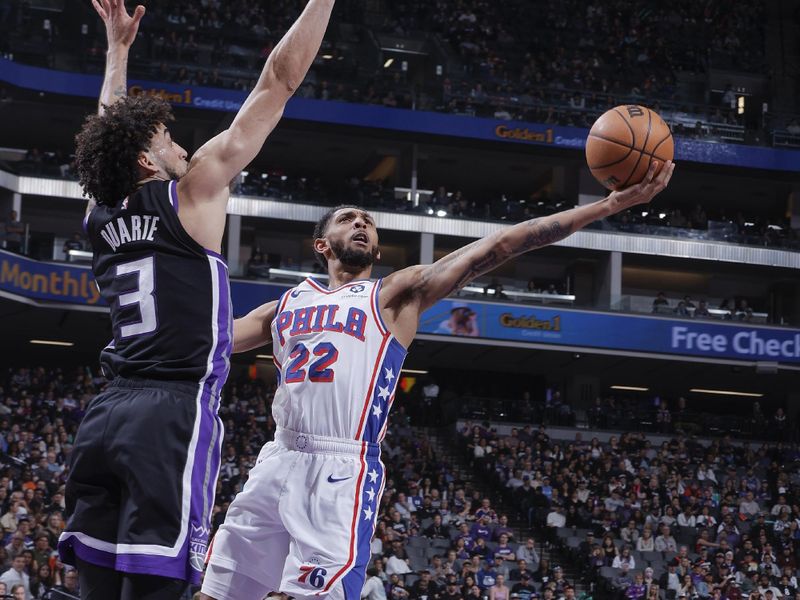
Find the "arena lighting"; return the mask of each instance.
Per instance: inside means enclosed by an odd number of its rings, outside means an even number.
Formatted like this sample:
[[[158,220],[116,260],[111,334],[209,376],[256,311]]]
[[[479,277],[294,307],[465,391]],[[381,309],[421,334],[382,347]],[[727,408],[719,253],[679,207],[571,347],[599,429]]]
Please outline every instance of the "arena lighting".
[[[436,216],[441,217],[445,217],[447,216],[447,212],[445,210],[441,210],[441,209],[436,211]]]
[[[700,393],[716,395],[723,395],[745,397],[753,397],[760,398],[764,396],[764,393],[759,393],[743,392],[727,390],[720,390],[697,388],[693,388],[688,391],[695,393]]]
[[[663,213],[659,213],[659,219],[664,219],[667,215],[668,214],[661,212]]]
[[[324,60],[328,60],[333,59],[333,55],[329,54],[326,54],[322,55],[322,57]]]
[[[648,214],[650,214],[646,211],[642,211],[641,216],[643,217],[647,217]]]
[[[405,369],[401,369],[401,373],[412,374],[417,374],[422,375],[427,374],[430,372],[426,370]]]
[[[258,354],[257,356],[256,354],[256,359],[272,360],[273,358],[273,356],[272,355],[264,354]]]
[[[74,342],[69,342],[53,340],[47,340],[33,339],[29,341],[32,344],[41,345],[45,345],[63,347],[70,347],[74,346]]]
[[[650,391],[648,387],[627,386],[623,385],[611,385],[610,389],[618,390],[631,391],[638,391],[645,392]]]
[[[385,67],[383,68],[388,68],[393,64],[394,60],[394,58],[390,58],[388,59],[387,59],[383,66]]]

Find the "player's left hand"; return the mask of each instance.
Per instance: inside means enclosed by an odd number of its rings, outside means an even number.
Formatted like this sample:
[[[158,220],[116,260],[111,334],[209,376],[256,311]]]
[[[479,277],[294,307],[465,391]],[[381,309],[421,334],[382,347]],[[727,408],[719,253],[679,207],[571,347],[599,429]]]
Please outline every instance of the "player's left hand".
[[[647,174],[641,182],[620,191],[613,191],[606,199],[610,209],[610,214],[615,214],[639,204],[649,203],[655,196],[666,188],[676,167],[672,161],[666,161],[657,176],[656,173],[660,163],[654,160],[650,166]]]
[[[145,13],[145,7],[141,5],[136,6],[133,15],[129,15],[125,7],[124,0],[92,0],[92,4],[105,24],[106,28],[109,50],[119,46],[128,50],[135,40],[140,22]]]

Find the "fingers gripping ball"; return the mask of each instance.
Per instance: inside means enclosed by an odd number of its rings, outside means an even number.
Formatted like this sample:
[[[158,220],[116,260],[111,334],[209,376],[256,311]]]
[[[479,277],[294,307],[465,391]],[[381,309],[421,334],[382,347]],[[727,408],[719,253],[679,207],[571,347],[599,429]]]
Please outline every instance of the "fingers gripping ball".
[[[651,162],[656,159],[661,166],[674,157],[674,143],[669,127],[659,115],[646,107],[635,105],[616,106],[599,117],[590,130],[586,145],[586,156],[588,165],[593,175],[602,185],[611,190],[620,190],[643,181]]]

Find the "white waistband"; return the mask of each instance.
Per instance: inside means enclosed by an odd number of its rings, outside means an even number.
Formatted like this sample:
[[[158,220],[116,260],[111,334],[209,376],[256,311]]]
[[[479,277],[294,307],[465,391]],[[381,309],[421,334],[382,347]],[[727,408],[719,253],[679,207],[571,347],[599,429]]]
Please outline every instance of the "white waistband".
[[[288,449],[308,453],[359,455],[363,453],[373,456],[379,455],[380,449],[378,444],[362,441],[328,437],[293,431],[287,429],[279,428],[275,434],[275,442]]]

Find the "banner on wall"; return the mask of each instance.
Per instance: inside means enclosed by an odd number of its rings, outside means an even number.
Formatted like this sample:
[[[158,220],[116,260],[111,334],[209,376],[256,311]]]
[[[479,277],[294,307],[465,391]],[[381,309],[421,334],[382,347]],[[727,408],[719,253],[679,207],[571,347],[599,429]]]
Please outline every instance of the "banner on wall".
[[[318,100],[295,97],[290,100],[284,114],[286,118],[350,126],[393,130],[422,134],[557,147],[568,149],[583,149],[589,131],[583,128],[538,124],[389,108],[383,106]],[[676,138],[675,160],[741,167],[800,172],[800,151]],[[0,80],[19,87],[52,93],[97,98],[102,82],[101,76],[67,72],[24,65],[0,58]],[[233,90],[131,79],[129,83],[129,95],[143,94],[161,97],[176,106],[230,112],[237,112],[247,97],[247,92]]]
[[[541,307],[448,300],[443,300],[425,312],[421,318],[419,332],[437,335],[467,337],[579,347],[743,360],[800,363],[800,330],[686,320]]]
[[[90,306],[106,306],[95,283],[91,268],[67,264],[41,262],[0,250],[0,291],[38,301]]]
[[[694,320],[682,320],[626,314],[606,313],[525,305],[465,301],[457,298],[440,301],[421,316],[419,332],[446,337],[469,337],[485,340],[488,345],[494,340],[576,347],[752,361],[767,361],[800,364],[800,330]],[[84,307],[105,306],[88,267],[59,263],[41,262],[0,250],[0,291],[21,298],[37,301]],[[231,289],[235,317],[242,316],[264,303],[278,298],[291,286],[248,280],[232,280]]]

